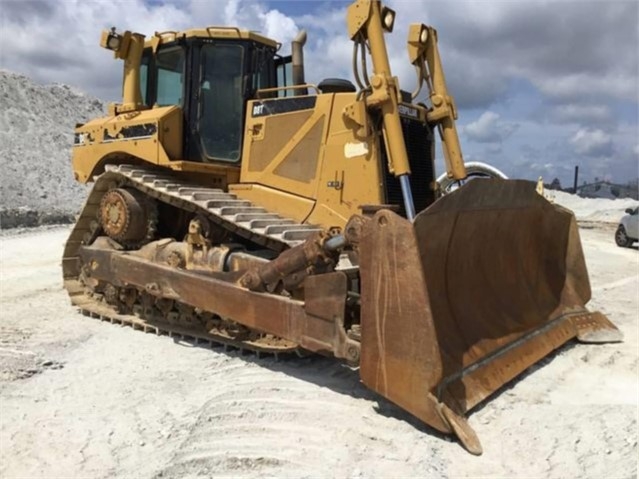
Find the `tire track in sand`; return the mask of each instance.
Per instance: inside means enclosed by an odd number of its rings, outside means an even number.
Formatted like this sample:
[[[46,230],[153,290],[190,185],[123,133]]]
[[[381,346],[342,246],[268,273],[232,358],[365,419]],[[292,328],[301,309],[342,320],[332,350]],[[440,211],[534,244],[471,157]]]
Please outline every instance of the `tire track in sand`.
[[[361,470],[352,465],[366,463],[372,447],[386,452],[377,456],[373,471],[396,471],[415,455],[415,441],[424,434],[403,420],[379,414],[373,410],[375,396],[359,384],[358,375],[335,361],[317,358],[277,362],[271,361],[238,363],[239,367],[226,367],[225,371],[211,371],[211,392],[206,401],[193,415],[198,415],[190,431],[158,477],[166,478],[191,477],[214,475],[218,477],[276,477],[358,476]],[[397,429],[406,431],[406,442],[397,440]],[[437,468],[435,460],[424,472],[432,472]]]

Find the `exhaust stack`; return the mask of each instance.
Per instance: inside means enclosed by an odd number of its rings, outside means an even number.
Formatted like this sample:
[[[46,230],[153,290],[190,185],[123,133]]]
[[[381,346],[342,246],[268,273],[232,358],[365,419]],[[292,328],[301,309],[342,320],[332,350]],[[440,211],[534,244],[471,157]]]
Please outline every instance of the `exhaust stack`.
[[[305,84],[304,71],[304,61],[303,48],[307,39],[307,34],[305,30],[301,30],[292,42],[292,75],[293,85],[301,85]],[[295,95],[296,96],[308,95],[308,91],[306,88],[294,89]]]

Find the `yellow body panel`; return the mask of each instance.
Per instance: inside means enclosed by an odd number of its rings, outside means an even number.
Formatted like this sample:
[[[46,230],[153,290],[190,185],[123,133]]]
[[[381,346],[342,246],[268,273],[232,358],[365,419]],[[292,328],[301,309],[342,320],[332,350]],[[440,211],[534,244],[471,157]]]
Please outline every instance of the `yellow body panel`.
[[[355,93],[338,93],[313,96],[295,97],[301,102],[315,101],[314,107],[276,114],[253,116],[253,112],[259,111],[267,103],[277,111],[277,102],[295,102],[290,98],[255,100],[248,103],[240,183],[254,185],[250,188],[235,186],[230,187],[239,197],[252,201],[280,214],[319,225],[343,227],[351,215],[359,213],[362,205],[383,203],[382,172],[379,163],[377,137],[371,134],[363,139],[357,136],[358,126],[347,123],[342,113],[345,107],[355,101]]]
[[[363,138],[357,137],[357,128],[347,125],[342,112],[344,108],[355,100],[355,94],[340,93],[331,95],[334,99],[328,135],[323,150],[324,160],[318,181],[317,204],[309,219],[310,223],[332,226],[344,226],[351,215],[361,213],[360,206],[368,204],[380,204],[384,202],[382,187],[383,167],[379,158],[379,145],[376,136],[371,134]]]
[[[187,161],[182,160],[182,147],[183,123],[181,109],[175,106],[167,106],[127,113],[109,117],[98,118],[76,128],[76,140],[72,155],[74,173],[77,180],[84,183],[92,180],[93,176],[102,172],[104,164],[111,163],[144,162],[170,168],[211,186],[225,189],[229,183],[239,182],[240,169],[236,166]]]
[[[88,182],[97,171],[98,166],[110,157],[134,157],[149,163],[159,165],[169,165],[171,160],[179,158],[182,152],[182,117],[180,109],[173,106],[131,112],[109,117],[97,118],[75,129],[76,139],[73,150],[73,167],[77,181]]]
[[[320,147],[324,140],[328,114],[330,114],[330,95],[325,96],[329,98],[318,97],[318,104],[314,110],[305,110],[259,117],[252,117],[247,114],[244,143],[241,179],[242,183],[256,183],[288,191],[295,191],[298,195],[314,199],[317,186],[317,178],[321,163]],[[252,111],[258,101],[249,102],[247,113]],[[268,100],[272,102],[290,102],[289,98],[280,100]]]

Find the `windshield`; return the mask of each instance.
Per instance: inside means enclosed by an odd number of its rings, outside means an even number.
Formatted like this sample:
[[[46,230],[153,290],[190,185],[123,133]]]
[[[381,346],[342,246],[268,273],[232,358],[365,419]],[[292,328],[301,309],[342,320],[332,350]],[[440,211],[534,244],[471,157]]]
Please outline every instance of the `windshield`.
[[[240,159],[242,124],[244,103],[243,98],[244,87],[243,82],[243,47],[239,45],[207,44],[202,46],[201,55],[201,95],[199,129],[202,146],[208,158],[227,161],[236,161]]]

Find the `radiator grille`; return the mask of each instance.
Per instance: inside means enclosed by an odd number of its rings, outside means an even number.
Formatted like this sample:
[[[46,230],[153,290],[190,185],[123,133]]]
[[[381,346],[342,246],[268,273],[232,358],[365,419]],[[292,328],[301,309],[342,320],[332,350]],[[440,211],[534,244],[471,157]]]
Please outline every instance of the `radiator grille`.
[[[409,181],[411,186],[416,213],[420,212],[431,204],[434,200],[434,193],[430,186],[434,180],[434,149],[432,129],[425,123],[415,120],[402,117],[401,121],[411,172]],[[385,183],[386,203],[399,206],[400,215],[405,216],[402,193],[399,180],[388,172],[386,147],[382,137],[380,137],[382,167],[385,172]]]

